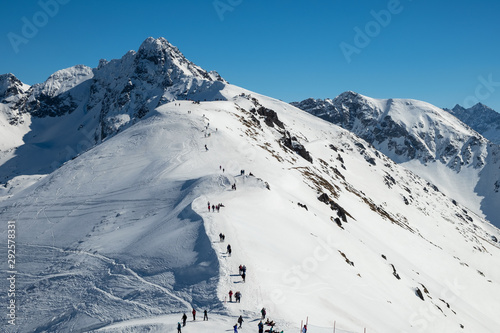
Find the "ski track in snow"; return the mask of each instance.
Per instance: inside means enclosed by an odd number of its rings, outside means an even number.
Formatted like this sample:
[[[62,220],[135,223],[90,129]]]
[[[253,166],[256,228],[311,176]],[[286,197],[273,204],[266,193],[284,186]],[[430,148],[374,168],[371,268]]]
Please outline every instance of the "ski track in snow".
[[[192,306],[190,304],[180,297],[176,295],[169,290],[161,286],[146,280],[143,278],[133,270],[128,267],[124,264],[118,263],[113,259],[97,253],[90,253],[85,251],[77,250],[71,250],[59,248],[51,246],[36,245],[30,244],[23,244],[26,246],[37,248],[41,248],[55,250],[61,253],[69,253],[73,254],[89,256],[98,259],[114,266],[118,266],[122,268],[143,284],[151,286],[160,290],[164,293],[173,298],[177,300],[186,306],[186,308],[190,308]],[[109,273],[110,276],[114,274]],[[126,279],[130,279],[129,278],[125,276]],[[113,275],[119,275],[118,273]]]

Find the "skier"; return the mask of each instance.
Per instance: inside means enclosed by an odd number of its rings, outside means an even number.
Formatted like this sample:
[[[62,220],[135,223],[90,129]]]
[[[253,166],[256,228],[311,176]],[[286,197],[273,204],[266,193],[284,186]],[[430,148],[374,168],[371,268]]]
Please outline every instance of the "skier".
[[[193,307],[192,313],[193,317],[193,321],[195,321],[196,315],[196,311]]]
[[[232,327],[234,328],[234,333],[238,333],[238,332],[237,328],[238,324],[236,324]]]
[[[203,318],[204,322],[206,319],[208,322],[208,317],[207,310],[204,310],[204,320]]]
[[[229,292],[229,301],[232,302],[232,297],[233,293],[231,289]]]
[[[232,248],[231,250],[231,246],[232,245],[228,244],[227,249],[228,256],[231,256]]]
[[[262,319],[265,319],[266,315],[266,309],[263,307],[261,311],[262,317]]]
[[[181,325],[179,321],[177,327],[177,332],[180,333],[181,333]]]
[[[183,326],[187,326],[186,325],[187,316],[185,312],[182,317],[183,325]]]
[[[259,333],[263,333],[264,331],[264,326],[261,320],[260,323],[258,325]]]
[[[244,320],[243,319],[241,315],[240,315],[238,319],[239,327],[240,329],[242,326],[242,324]]]
[[[241,275],[243,282],[245,283],[246,274],[243,272]]]

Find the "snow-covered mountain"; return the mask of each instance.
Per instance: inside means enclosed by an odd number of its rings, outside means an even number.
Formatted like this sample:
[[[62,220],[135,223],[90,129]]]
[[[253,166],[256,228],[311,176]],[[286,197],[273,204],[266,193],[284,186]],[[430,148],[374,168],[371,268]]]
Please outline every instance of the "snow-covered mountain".
[[[477,104],[467,109],[457,104],[456,106],[451,109],[444,109],[445,111],[449,112],[493,143],[500,144],[500,114],[482,103],[477,103]]]
[[[451,197],[466,205],[478,214],[482,214],[496,225],[500,226],[500,210],[497,203],[500,199],[500,146],[491,143],[478,133],[447,112],[430,104],[420,101],[404,99],[374,99],[350,91],[344,93],[333,99],[318,100],[310,99],[291,104],[299,108],[342,127],[363,138],[384,154],[435,184],[438,188]]]
[[[27,87],[12,75],[0,77],[0,97],[4,106],[0,111],[0,117],[7,119],[8,124],[4,126],[12,139],[15,155],[9,154],[0,157],[4,162],[0,168],[0,181],[5,183],[20,175],[45,174],[54,170],[62,164],[105,139],[132,125],[157,107],[172,100],[192,99],[197,100],[214,100],[222,98],[219,92],[226,82],[215,72],[207,72],[186,59],[176,48],[163,38],[156,39],[147,38],[137,52],[130,51],[120,59],[109,61],[101,60],[98,67],[93,69],[80,65],[58,71],[52,75],[43,83]]]
[[[7,332],[173,332],[183,313],[198,309],[197,321],[189,321],[183,332],[218,332],[230,330],[239,315],[244,317],[243,331],[256,331],[262,306],[281,331],[297,331],[302,320],[309,322],[309,332],[331,332],[335,323],[337,332],[424,332],[495,332],[500,323],[500,266],[499,230],[473,211],[440,191],[436,186],[388,158],[355,134],[285,103],[215,79],[178,76],[157,100],[158,105],[140,117],[134,117],[132,97],[121,110],[131,120],[52,172],[23,180],[21,175],[11,181],[10,192],[1,198],[0,209],[3,219],[16,227],[15,297],[0,294],[2,304],[16,300],[16,326],[11,326],[6,315],[0,322]],[[113,118],[120,114],[107,88],[95,77],[86,79],[85,68],[79,68],[79,77],[58,73],[68,83],[47,85],[46,91],[59,91],[77,104],[76,109],[61,116],[37,118],[31,114],[27,120],[67,125],[109,105],[106,115]],[[192,95],[212,101],[179,100],[184,94],[166,96],[187,81],[198,84]],[[99,95],[106,99],[87,110],[77,102],[83,98],[78,89],[87,84],[91,85],[88,101]],[[155,86],[169,75],[167,70],[153,81],[136,80],[133,89]],[[242,291],[241,303],[227,302],[228,290]],[[240,263],[248,268],[245,284],[237,273]],[[0,287],[8,291],[11,282],[2,277]],[[209,309],[209,322],[201,321],[202,310]],[[206,205],[224,204],[218,212]],[[163,40],[146,40],[151,44],[163,44]],[[233,248],[230,257],[225,249],[228,244]],[[13,269],[2,266],[2,275]],[[124,59],[108,62],[117,66]],[[7,240],[7,227],[0,231]],[[7,254],[7,243],[0,246]],[[221,243],[219,233],[227,235]]]

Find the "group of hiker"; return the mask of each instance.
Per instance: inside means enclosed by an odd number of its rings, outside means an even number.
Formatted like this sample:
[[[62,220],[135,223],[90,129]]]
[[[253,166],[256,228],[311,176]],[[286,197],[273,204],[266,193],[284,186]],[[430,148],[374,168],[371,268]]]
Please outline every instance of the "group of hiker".
[[[187,317],[186,313],[184,313],[181,319],[182,319],[182,327],[186,326]],[[206,319],[208,322],[208,312],[205,308],[204,312],[204,316],[203,320],[205,321]],[[196,311],[194,308],[192,309],[193,321],[197,320],[196,319]],[[181,324],[179,321],[177,327],[177,332],[180,333],[181,333]]]
[[[239,268],[239,273],[242,278],[242,280],[245,284],[246,274],[246,266],[244,265],[240,265]]]
[[[235,302],[238,303],[240,303],[241,297],[241,292],[237,291],[238,292],[234,293],[235,298]],[[229,302],[232,302],[233,291],[231,289],[228,294],[229,296]]]
[[[264,324],[263,321],[266,317],[266,309],[262,307],[261,313],[262,317],[258,325],[258,333],[264,333],[264,327],[265,325],[270,327],[266,332],[273,333],[275,324],[274,322],[268,319]],[[235,303],[240,303],[242,295],[240,291],[233,292],[231,289],[228,294],[229,296],[229,302],[233,303],[233,295]],[[220,209],[225,206],[221,203],[217,204],[212,204],[208,201],[207,206],[208,212],[220,212]],[[246,265],[240,264],[239,267],[239,274],[242,278],[242,282],[246,283],[246,273],[247,269]],[[233,326],[234,330],[234,333],[238,333],[238,328],[242,329],[242,324],[244,320],[241,314],[237,319],[237,323]],[[228,257],[231,257],[232,252],[232,248],[230,244],[227,244],[226,249],[226,253]],[[184,313],[182,317],[182,327],[186,325],[187,315]],[[221,243],[225,241],[225,235],[221,232],[219,235],[219,239]],[[196,321],[196,309],[192,308],[193,321]],[[204,320],[208,320],[207,309],[204,312]],[[231,185],[232,190],[236,190],[236,182]],[[181,333],[181,324],[178,322],[178,333]],[[245,170],[240,170],[240,175],[242,176],[246,174]],[[219,169],[223,172],[226,171],[219,165]],[[205,150],[208,151],[208,148],[205,144]],[[207,123],[205,130],[208,130],[208,125]]]
[[[212,212],[216,212],[214,211],[220,212],[220,210],[222,207],[226,207],[221,203],[220,203],[216,205],[212,204],[212,206],[209,201],[208,204],[208,211],[209,213],[212,209]]]

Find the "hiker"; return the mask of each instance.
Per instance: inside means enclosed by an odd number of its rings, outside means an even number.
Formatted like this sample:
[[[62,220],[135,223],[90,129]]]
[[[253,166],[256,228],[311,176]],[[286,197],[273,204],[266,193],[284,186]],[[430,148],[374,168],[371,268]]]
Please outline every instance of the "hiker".
[[[192,313],[193,317],[193,321],[195,321],[196,315],[196,311],[193,307]]]
[[[245,275],[246,273],[246,265],[243,265],[242,267],[242,271]]]
[[[302,328],[302,333],[306,333],[307,331],[307,325],[304,325],[303,330]]]
[[[208,203],[208,212],[210,212],[210,207],[211,209],[210,203]]]
[[[243,271],[243,266],[241,265],[239,265],[239,275],[241,275]]]
[[[244,320],[243,319],[241,315],[240,315],[238,319],[239,327],[240,329],[242,326],[242,324]]]
[[[203,318],[204,322],[206,319],[208,322],[208,316],[206,308],[204,311],[204,320]]]
[[[243,272],[241,275],[243,282],[244,284],[245,282],[246,274]]]
[[[182,317],[183,325],[183,326],[187,326],[186,325],[187,316],[185,312]]]
[[[221,233],[219,234],[220,242],[223,242],[223,234]]]
[[[264,331],[264,326],[261,320],[258,325],[259,333],[263,333]]]
[[[234,328],[234,333],[238,333],[238,332],[237,328],[238,324],[236,324],[232,327]]]
[[[238,290],[235,294],[235,299],[237,303],[240,303],[241,295],[241,294]]]
[[[206,146],[204,146],[206,150],[207,152],[208,150],[208,148],[206,144],[204,145]]]
[[[262,319],[265,319],[266,315],[266,309],[264,308],[263,307],[261,311],[262,317]]]
[[[181,333],[181,325],[179,321],[177,327],[177,332],[180,333]]]
[[[215,205],[212,205],[212,212],[216,211],[215,210]]]
[[[231,256],[232,248],[231,250],[231,246],[229,243],[227,247],[227,252],[229,256]]]
[[[232,302],[232,297],[233,293],[231,289],[229,292],[229,301]]]
[[[225,235],[223,233],[222,238],[223,243],[225,240]]]

